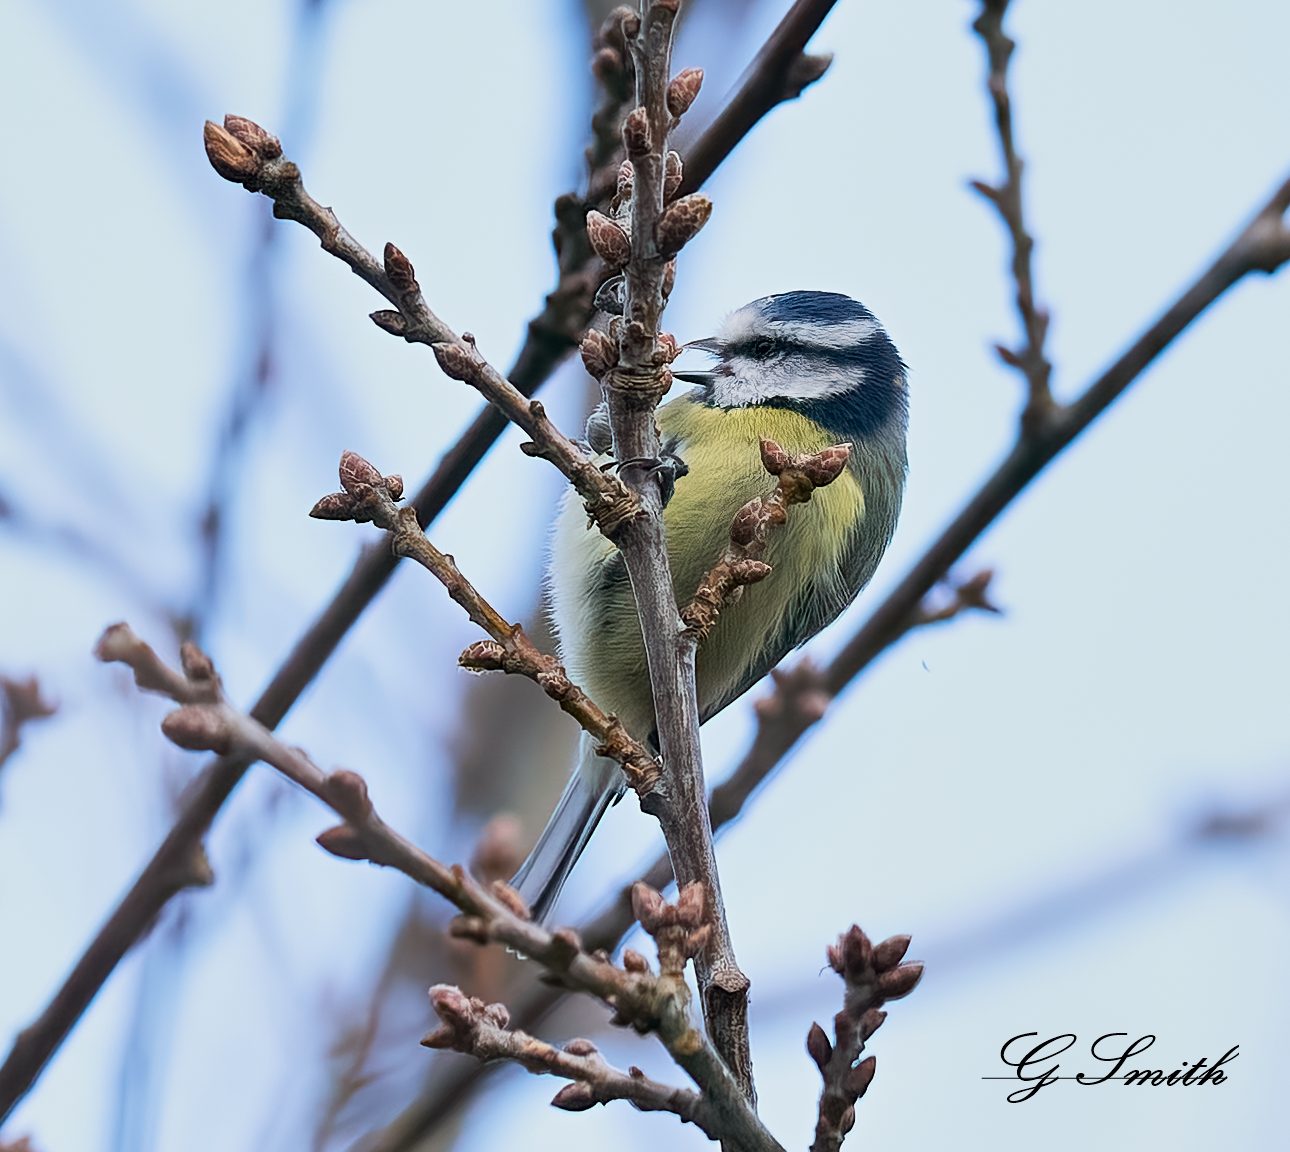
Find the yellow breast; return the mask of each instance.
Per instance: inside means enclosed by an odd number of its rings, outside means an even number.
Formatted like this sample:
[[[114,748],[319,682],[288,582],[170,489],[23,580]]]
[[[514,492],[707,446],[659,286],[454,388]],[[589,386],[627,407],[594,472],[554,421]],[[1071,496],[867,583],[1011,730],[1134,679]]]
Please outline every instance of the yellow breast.
[[[725,548],[732,518],[747,501],[770,492],[775,484],[761,463],[759,441],[766,436],[792,452],[816,452],[836,441],[826,431],[793,410],[766,407],[723,409],[705,406],[686,395],[659,408],[658,422],[664,443],[675,439],[689,474],[679,479],[664,515],[673,580],[679,603],[684,604]],[[840,609],[854,594],[843,573],[843,556],[865,512],[865,497],[852,468],[831,485],[817,491],[809,504],[794,509],[786,525],[771,534],[766,555],[772,574],[726,609],[697,655],[699,706],[706,713],[745,686],[750,671],[763,664],[768,647],[782,639],[791,607],[804,591]],[[652,713],[644,655],[634,603],[613,545],[585,525],[587,520],[576,497],[567,503],[554,534],[551,580],[553,611],[570,675],[639,734],[647,734]],[[790,647],[807,637],[790,637]]]

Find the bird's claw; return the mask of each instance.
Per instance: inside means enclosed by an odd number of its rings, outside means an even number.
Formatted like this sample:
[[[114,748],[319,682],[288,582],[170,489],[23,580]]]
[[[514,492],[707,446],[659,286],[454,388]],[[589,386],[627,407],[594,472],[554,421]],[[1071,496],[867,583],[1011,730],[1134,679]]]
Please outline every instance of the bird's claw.
[[[659,482],[662,494],[662,502],[665,508],[674,494],[676,481],[688,474],[688,467],[679,455],[669,449],[664,449],[657,458],[651,457],[639,457],[621,461],[611,460],[599,466],[601,470],[607,472],[613,470],[621,471],[630,467],[641,467],[646,469],[646,478],[657,477]]]

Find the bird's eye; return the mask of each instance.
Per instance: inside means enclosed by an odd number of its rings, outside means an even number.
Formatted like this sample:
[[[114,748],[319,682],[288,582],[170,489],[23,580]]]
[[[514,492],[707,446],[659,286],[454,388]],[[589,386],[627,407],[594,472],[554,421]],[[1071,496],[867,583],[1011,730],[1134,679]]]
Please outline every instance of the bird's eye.
[[[775,349],[774,340],[764,337],[757,340],[753,346],[752,351],[755,358],[761,360],[767,359],[771,356]]]

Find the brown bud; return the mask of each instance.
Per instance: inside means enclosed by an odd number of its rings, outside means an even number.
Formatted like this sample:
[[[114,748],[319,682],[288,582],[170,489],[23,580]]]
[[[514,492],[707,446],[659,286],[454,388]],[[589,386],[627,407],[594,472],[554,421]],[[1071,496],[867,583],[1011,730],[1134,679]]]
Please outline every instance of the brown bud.
[[[260,162],[252,150],[224,128],[206,120],[203,131],[205,151],[212,166],[221,177],[236,183],[242,183],[253,177],[258,171]]]
[[[501,1029],[506,1029],[510,1022],[510,1013],[506,1005],[500,1002],[492,1002],[483,1007],[483,1016],[488,1022]]]
[[[328,774],[324,783],[326,798],[333,808],[348,821],[359,826],[371,816],[373,809],[369,796],[366,782],[361,775],[353,771],[341,769]]]
[[[809,53],[801,52],[790,64],[785,80],[785,94],[790,99],[800,95],[803,90],[823,77],[833,62],[833,53]]]
[[[712,201],[698,192],[680,198],[665,208],[657,223],[656,240],[660,256],[667,258],[675,255],[696,235],[708,220],[712,211]]]
[[[420,291],[415,275],[415,270],[409,259],[393,243],[387,243],[383,252],[385,272],[395,290],[402,294],[415,293]]]
[[[346,492],[356,496],[364,494],[364,489],[381,485],[383,478],[378,470],[359,454],[349,449],[342,453],[338,470],[341,484]]]
[[[499,642],[490,639],[474,642],[465,649],[458,658],[459,666],[473,672],[501,671],[505,666],[505,649]]]
[[[476,1014],[471,1001],[458,987],[441,984],[429,988],[429,995],[433,1009],[440,1018],[448,1025],[461,1024],[469,1025],[475,1023]]]
[[[870,968],[872,959],[872,943],[866,933],[857,925],[852,925],[840,939],[844,961],[849,975]]]
[[[279,158],[282,154],[282,148],[279,140],[255,122],[244,117],[229,114],[224,117],[224,128],[239,141],[248,147],[259,157],[266,160]]]
[[[440,342],[431,345],[432,350],[442,370],[451,378],[468,382],[472,377],[476,368],[476,360],[470,349],[454,342]]]
[[[630,243],[627,236],[621,227],[607,216],[596,210],[590,210],[586,217],[588,238],[596,254],[611,268],[618,269],[626,265],[630,257]]]
[[[584,335],[580,344],[580,353],[585,367],[589,375],[596,380],[602,379],[617,361],[618,351],[617,347],[607,334],[596,329],[589,329]]]
[[[824,1030],[817,1022],[813,1022],[808,1034],[806,1045],[808,1053],[822,1073],[833,1055],[833,1047]]]
[[[747,547],[753,543],[763,518],[764,502],[759,498],[754,498],[739,509],[731,523],[730,540],[737,547]]]
[[[318,500],[309,512],[309,516],[318,519],[345,521],[354,519],[355,506],[354,499],[348,493],[338,492],[326,495]]]
[[[802,468],[807,477],[815,487],[824,487],[836,480],[841,474],[849,460],[851,444],[839,444],[825,449],[805,459],[802,463]]]
[[[455,1047],[457,1040],[457,1034],[453,1029],[446,1026],[441,1026],[424,1035],[420,1041],[421,1046],[437,1050],[449,1050]]]
[[[563,1049],[567,1054],[584,1057],[595,1055],[600,1051],[595,1044],[586,1038],[574,1038],[564,1044]]]
[[[564,1110],[574,1112],[585,1111],[595,1106],[597,1102],[592,1088],[586,1082],[576,1081],[566,1085],[558,1091],[551,1101],[552,1106]]]
[[[704,922],[706,915],[706,890],[702,881],[691,881],[680,890],[676,906],[677,910],[677,922],[682,926],[691,928],[696,927]]]
[[[876,971],[882,972],[895,967],[904,957],[909,947],[911,940],[910,935],[898,935],[886,939],[873,948],[873,965]]]
[[[676,270],[676,262],[674,258],[667,261],[664,267],[661,286],[662,294],[665,298],[670,297],[675,284]]]
[[[883,1000],[892,1000],[901,998],[911,993],[922,978],[924,967],[920,962],[903,963],[895,968],[880,974],[877,983],[877,991]]]
[[[870,1055],[848,1072],[845,1083],[847,1092],[857,1099],[863,1097],[872,1082],[876,1069],[876,1058]]]
[[[670,150],[666,153],[663,192],[665,201],[671,201],[676,195],[681,185],[683,177],[683,167],[680,155],[674,150]]]
[[[763,466],[769,474],[779,476],[790,463],[789,454],[774,440],[763,438],[760,442],[760,453]]]
[[[552,934],[552,951],[548,961],[555,966],[563,966],[572,961],[574,957],[582,952],[582,940],[576,931],[567,927],[555,930]]]
[[[621,202],[625,201],[630,198],[633,189],[634,179],[634,166],[630,160],[624,160],[620,165],[617,176],[616,185],[616,198]]]
[[[629,158],[638,158],[649,155],[652,145],[652,135],[647,110],[643,107],[636,107],[625,117],[622,128],[622,136],[626,153]]]
[[[707,949],[712,933],[712,923],[704,923],[690,932],[686,938],[685,945],[686,954],[691,957],[700,955]]]
[[[448,929],[450,936],[456,939],[464,939],[480,944],[488,943],[490,939],[488,923],[480,917],[459,915],[449,921]]]
[[[661,894],[643,881],[638,881],[632,886],[631,895],[633,915],[647,933],[658,927],[667,907]]]
[[[189,681],[200,682],[218,681],[212,660],[194,643],[186,640],[181,646],[180,652],[181,666],[186,677]]]
[[[760,560],[748,559],[742,559],[732,562],[731,567],[731,574],[736,586],[746,586],[760,582],[770,575],[772,571],[772,566]]]
[[[699,93],[704,75],[702,68],[685,68],[671,80],[668,86],[666,96],[667,108],[672,117],[678,119],[690,108]]]
[[[406,334],[407,327],[405,319],[400,312],[390,309],[384,309],[370,313],[370,319],[380,328],[389,334],[401,337]]]
[[[862,1015],[858,1025],[861,1042],[867,1041],[881,1026],[887,1017],[887,1012],[877,1008],[870,1008]]]
[[[316,843],[326,851],[339,858],[358,861],[369,860],[369,854],[361,834],[354,828],[346,824],[332,826],[320,833],[315,839]]]
[[[503,880],[494,880],[490,886],[493,895],[516,917],[523,920],[532,920],[532,913],[527,904],[516,890]]]
[[[228,723],[220,714],[210,707],[201,705],[188,705],[169,713],[163,720],[161,726],[164,735],[180,748],[195,751],[209,751],[223,756],[230,749],[232,741]]]
[[[648,973],[650,969],[647,959],[640,953],[630,948],[624,950],[622,960],[624,969],[629,972],[637,974]]]
[[[603,85],[621,74],[625,67],[625,59],[620,51],[610,46],[604,46],[597,51],[593,57],[591,64],[591,70],[594,77]]]
[[[393,474],[383,477],[383,485],[386,491],[392,500],[397,501],[401,500],[404,494],[404,483],[401,476],[397,474]]]

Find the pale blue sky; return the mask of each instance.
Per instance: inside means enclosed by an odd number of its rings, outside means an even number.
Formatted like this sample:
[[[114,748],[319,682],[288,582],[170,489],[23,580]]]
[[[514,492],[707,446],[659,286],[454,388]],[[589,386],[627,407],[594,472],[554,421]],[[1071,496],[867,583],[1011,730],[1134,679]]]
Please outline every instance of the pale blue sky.
[[[928,977],[871,1043],[880,1068],[854,1137],[872,1149],[1258,1149],[1279,1147],[1290,1013],[1283,983],[1290,860],[1283,837],[1180,853],[1172,865],[1084,900],[1057,897],[1164,850],[1207,806],[1285,792],[1289,525],[1285,510],[1290,278],[1248,280],[1210,312],[1005,517],[967,561],[996,568],[1004,615],[917,634],[885,656],[720,843],[732,929],[753,986],[754,1047],[765,1119],[790,1146],[807,1142],[819,1080],[802,1047],[807,1025],[836,1011],[838,981],[821,968],[825,944],[855,919],[876,936],[911,931]],[[143,708],[87,655],[100,628],[122,616],[156,639],[166,634],[154,604],[187,605],[197,579],[193,527],[226,394],[266,313],[277,325],[274,392],[248,446],[224,601],[207,638],[234,696],[248,701],[370,536],[304,518],[347,446],[410,478],[424,473],[477,409],[475,396],[365,320],[376,298],[300,229],[279,224],[277,270],[266,288],[248,265],[266,206],[212,175],[201,151],[200,120],[236,110],[280,132],[311,188],[370,247],[392,238],[413,258],[434,307],[505,365],[551,281],[549,202],[576,179],[587,80],[575,5],[334,3],[304,37],[292,5],[3,1],[0,78],[8,175],[0,190],[0,489],[43,520],[119,544],[148,596],[0,524],[0,671],[37,671],[64,708],[0,775],[0,923],[6,939],[0,1037],[26,1023],[157,841],[163,813],[159,763],[179,782],[193,766],[161,750],[158,703]],[[911,477],[901,528],[872,590],[813,650],[834,651],[996,460],[1011,437],[1020,387],[988,349],[1015,336],[1001,227],[965,181],[998,174],[972,6],[842,0],[813,45],[837,54],[828,78],[762,126],[710,185],[716,214],[684,256],[668,322],[683,340],[708,334],[728,310],[769,291],[809,287],[850,292],[881,316],[912,369]],[[1290,169],[1290,7],[1280,3],[1017,2],[1014,96],[1057,392],[1071,396],[1157,313]],[[259,773],[223,816],[211,843],[221,886],[191,901],[192,950],[174,986],[131,958],[10,1124],[52,1152],[108,1152],[123,1030],[143,978],[174,1026],[154,1083],[162,1106],[136,1152],[305,1148],[322,1069],[320,1007],[359,994],[403,902],[400,879],[326,859],[310,841],[327,820],[311,803],[287,804],[268,846],[238,831],[278,791]],[[364,619],[284,729],[322,760],[363,769],[387,814],[404,813],[435,850],[437,789],[414,777],[456,722],[450,663],[473,631],[408,572]],[[1027,1031],[1154,1032],[1161,1064],[1242,1049],[1227,1085],[1149,1093],[1059,1084],[1025,1106],[1004,1105],[996,1052],[1008,1035]],[[433,530],[500,605],[527,605],[559,477],[517,453],[512,435]],[[701,1134],[620,1106],[573,1116],[546,1108],[554,1083],[509,1073],[508,1088],[469,1119],[459,1147],[702,1147]],[[764,2],[736,29],[696,17],[676,55],[711,74],[696,115],[712,109],[781,10]],[[653,824],[623,803],[577,872],[570,908],[589,903],[655,845]],[[718,777],[746,745],[750,709],[741,705],[705,731],[709,768]],[[551,410],[576,427],[582,370],[568,369],[545,392]],[[614,1034],[608,1053],[677,1078],[644,1042]]]

